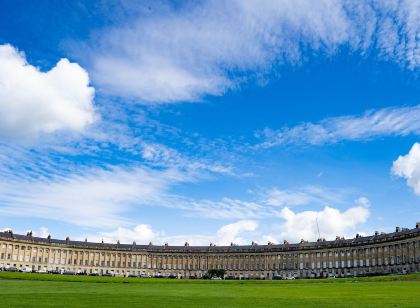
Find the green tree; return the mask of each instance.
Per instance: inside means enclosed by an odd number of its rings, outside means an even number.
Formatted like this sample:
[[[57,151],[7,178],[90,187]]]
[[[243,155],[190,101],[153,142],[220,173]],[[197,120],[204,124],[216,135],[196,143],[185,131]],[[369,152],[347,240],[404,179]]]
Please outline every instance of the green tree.
[[[207,274],[210,278],[215,277],[224,278],[224,276],[226,272],[226,270],[222,269],[209,269],[207,272]]]

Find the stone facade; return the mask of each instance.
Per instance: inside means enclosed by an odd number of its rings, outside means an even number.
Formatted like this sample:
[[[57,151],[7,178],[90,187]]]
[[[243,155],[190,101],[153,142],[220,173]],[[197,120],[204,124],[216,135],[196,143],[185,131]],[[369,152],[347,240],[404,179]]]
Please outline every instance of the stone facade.
[[[118,276],[136,275],[165,276],[174,275],[180,278],[202,277],[210,269],[225,269],[228,276],[244,279],[271,279],[275,277],[292,277],[307,278],[335,276],[339,277],[365,275],[420,272],[420,223],[413,229],[403,229],[397,228],[395,232],[386,234],[376,232],[375,235],[363,237],[358,235],[351,240],[337,237],[335,241],[326,241],[321,239],[316,242],[302,241],[296,244],[285,243],[281,245],[276,244],[241,246],[234,245],[228,246],[191,246],[187,243],[183,246],[138,245],[95,243],[84,241],[75,241],[33,237],[31,233],[24,235],[17,235],[10,232],[0,232],[0,267],[31,268],[35,270],[55,270],[103,274],[108,273]]]

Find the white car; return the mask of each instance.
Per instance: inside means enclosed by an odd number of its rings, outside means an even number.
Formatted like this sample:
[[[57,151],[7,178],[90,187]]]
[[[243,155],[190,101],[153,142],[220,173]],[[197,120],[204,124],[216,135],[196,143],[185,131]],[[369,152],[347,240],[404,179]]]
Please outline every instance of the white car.
[[[46,274],[49,272],[45,269],[41,269],[41,270],[36,271],[36,273],[42,274]]]
[[[23,267],[20,271],[24,273],[32,273],[33,272],[32,268],[26,267],[24,269]]]
[[[218,277],[212,277],[211,280],[222,280],[222,278]]]

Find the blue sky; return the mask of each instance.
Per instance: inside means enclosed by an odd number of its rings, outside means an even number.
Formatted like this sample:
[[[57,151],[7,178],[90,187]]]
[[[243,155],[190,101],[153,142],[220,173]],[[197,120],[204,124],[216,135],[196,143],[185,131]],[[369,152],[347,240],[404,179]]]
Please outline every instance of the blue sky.
[[[420,4],[412,1],[278,1],[182,2],[148,1],[134,3],[129,1],[0,1],[0,229],[10,228],[21,233],[31,229],[38,235],[124,242],[181,244],[187,241],[191,244],[244,244],[252,242],[314,240],[318,237],[317,220],[322,237],[329,238],[391,230],[398,225],[412,227],[420,218],[420,107],[419,102],[420,34]]]

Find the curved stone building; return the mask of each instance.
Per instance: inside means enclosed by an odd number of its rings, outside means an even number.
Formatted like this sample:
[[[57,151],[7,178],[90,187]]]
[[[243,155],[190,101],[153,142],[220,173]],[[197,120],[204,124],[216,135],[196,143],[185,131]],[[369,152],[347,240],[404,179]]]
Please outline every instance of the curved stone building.
[[[29,232],[26,236],[14,234],[10,231],[0,233],[0,267],[30,268],[36,270],[52,270],[93,273],[101,275],[108,273],[118,276],[136,275],[165,276],[174,275],[180,278],[202,277],[210,269],[225,269],[228,276],[245,279],[271,279],[275,277],[296,277],[303,278],[335,276],[339,277],[396,273],[420,272],[420,222],[412,229],[398,228],[392,233],[376,233],[370,236],[357,236],[351,239],[337,238],[333,241],[320,240],[313,242],[302,241],[296,244],[290,244],[286,241],[281,246],[276,244],[241,246],[234,245],[228,246],[189,246],[187,242],[184,246],[123,244],[94,243],[86,241],[57,240],[50,237],[46,238],[34,237]]]

